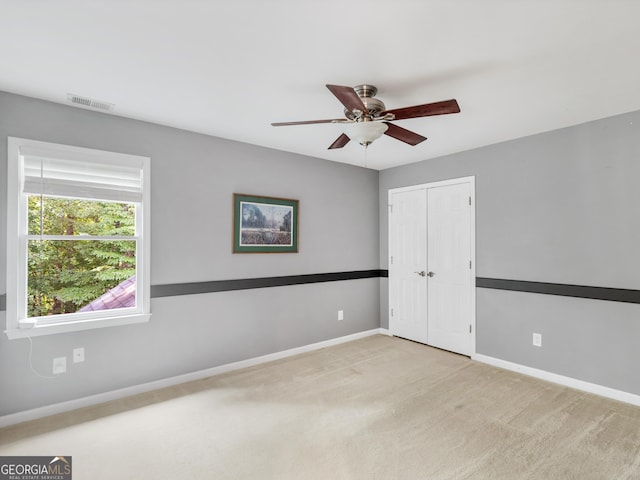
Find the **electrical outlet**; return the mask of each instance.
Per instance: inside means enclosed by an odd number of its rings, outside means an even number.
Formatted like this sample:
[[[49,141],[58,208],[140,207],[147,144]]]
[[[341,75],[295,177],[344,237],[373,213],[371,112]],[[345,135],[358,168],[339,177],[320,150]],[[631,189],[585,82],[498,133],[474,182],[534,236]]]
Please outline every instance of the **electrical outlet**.
[[[344,311],[342,310],[338,310],[338,321],[340,321],[344,320]]]
[[[538,333],[533,333],[533,338],[532,342],[534,346],[541,347],[542,345],[542,334]]]
[[[73,363],[77,363],[84,362],[85,358],[85,354],[84,349],[83,347],[79,347],[74,349],[73,350]]]
[[[53,373],[54,375],[66,373],[67,364],[67,360],[66,356],[64,357],[53,358]]]

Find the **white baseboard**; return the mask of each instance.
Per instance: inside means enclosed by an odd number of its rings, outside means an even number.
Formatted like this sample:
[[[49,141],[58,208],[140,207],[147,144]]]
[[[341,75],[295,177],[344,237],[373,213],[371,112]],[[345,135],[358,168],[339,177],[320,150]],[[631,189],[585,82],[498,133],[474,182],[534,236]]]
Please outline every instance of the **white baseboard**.
[[[533,377],[579,390],[631,404],[636,406],[640,406],[640,396],[635,394],[610,388],[569,377],[499,359],[481,354],[476,354],[472,356],[472,360],[487,364]]]
[[[236,362],[177,376],[89,396],[7,415],[0,417],[0,428],[82,408],[135,395],[217,375],[301,354],[379,334],[390,335],[387,329],[378,328],[308,345]]]

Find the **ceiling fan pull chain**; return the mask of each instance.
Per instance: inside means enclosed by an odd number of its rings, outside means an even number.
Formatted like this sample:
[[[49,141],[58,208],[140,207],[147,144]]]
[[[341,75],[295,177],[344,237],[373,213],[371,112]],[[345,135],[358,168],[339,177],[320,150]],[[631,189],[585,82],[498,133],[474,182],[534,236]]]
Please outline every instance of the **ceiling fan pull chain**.
[[[364,167],[367,168],[368,168],[368,144],[366,144],[364,145],[365,153],[365,158]]]

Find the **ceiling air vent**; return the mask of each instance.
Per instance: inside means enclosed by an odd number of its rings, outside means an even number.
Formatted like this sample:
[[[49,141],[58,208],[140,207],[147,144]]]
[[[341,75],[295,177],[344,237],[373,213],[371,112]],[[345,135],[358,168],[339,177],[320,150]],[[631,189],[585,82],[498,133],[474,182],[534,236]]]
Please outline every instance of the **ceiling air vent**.
[[[69,93],[67,95],[67,99],[70,103],[84,107],[99,110],[106,111],[110,112],[114,110],[115,105],[111,103],[93,99]]]

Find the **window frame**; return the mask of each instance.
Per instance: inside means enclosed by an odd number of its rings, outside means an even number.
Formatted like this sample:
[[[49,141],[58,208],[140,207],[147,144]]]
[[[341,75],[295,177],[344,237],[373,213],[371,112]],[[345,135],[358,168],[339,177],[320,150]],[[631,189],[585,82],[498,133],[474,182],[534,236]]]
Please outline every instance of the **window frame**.
[[[147,322],[151,316],[150,305],[150,238],[150,158],[146,157],[52,143],[13,137],[8,137],[7,200],[7,257],[6,334],[9,339],[29,337]],[[24,172],[24,159],[20,149],[26,148],[35,148],[57,156],[65,154],[74,159],[81,158],[86,162],[96,161],[107,163],[130,162],[135,165],[141,165],[142,185],[142,202],[134,202],[136,207],[136,292],[137,296],[136,307],[30,318],[26,317],[28,269],[28,194],[23,192]],[[91,240],[92,237],[79,236],[73,240]]]

